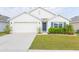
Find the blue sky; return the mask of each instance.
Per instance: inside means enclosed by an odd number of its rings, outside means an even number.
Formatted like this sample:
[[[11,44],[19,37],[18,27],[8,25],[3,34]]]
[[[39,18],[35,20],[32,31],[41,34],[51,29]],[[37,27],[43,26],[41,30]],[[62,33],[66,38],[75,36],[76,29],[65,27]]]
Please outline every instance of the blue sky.
[[[52,7],[48,8],[44,8],[56,14],[62,15],[63,16],[67,18],[70,18],[74,16],[79,16],[79,7],[55,7],[51,8]],[[32,10],[33,9],[35,8],[32,7],[0,7],[0,14],[11,17],[11,18],[16,16],[25,11],[28,12]]]

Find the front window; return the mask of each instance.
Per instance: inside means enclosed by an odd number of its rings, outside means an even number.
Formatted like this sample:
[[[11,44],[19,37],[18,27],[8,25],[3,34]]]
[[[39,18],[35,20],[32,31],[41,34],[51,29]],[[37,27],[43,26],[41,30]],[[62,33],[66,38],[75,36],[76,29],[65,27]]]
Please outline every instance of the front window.
[[[56,23],[54,23],[54,27],[57,28],[58,26],[58,24]]]
[[[51,22],[51,27],[53,27],[58,28],[56,27],[62,28],[64,25],[65,24],[61,22],[55,23],[57,22]]]
[[[62,28],[63,27],[61,22],[60,24],[59,22],[59,28]]]

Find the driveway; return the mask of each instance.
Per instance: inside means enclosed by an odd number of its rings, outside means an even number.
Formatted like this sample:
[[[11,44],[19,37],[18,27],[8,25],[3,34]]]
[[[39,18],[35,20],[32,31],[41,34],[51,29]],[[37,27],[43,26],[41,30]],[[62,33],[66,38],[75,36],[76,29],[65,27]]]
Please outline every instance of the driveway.
[[[15,51],[13,52],[19,52],[20,51],[21,52],[28,51],[28,49],[30,46],[32,42],[35,37],[35,34],[33,33],[13,33],[15,34],[11,34],[0,37],[0,51],[8,52],[12,51],[11,52]]]

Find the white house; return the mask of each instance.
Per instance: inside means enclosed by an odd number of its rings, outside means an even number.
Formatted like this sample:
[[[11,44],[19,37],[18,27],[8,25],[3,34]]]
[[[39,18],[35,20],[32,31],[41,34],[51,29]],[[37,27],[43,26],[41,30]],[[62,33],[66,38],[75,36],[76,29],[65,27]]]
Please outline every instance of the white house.
[[[63,17],[59,15],[57,15],[47,10],[40,7],[37,8],[33,10],[28,13],[25,12],[13,18],[10,22],[12,29],[12,33],[22,33],[20,32],[28,33],[32,32],[33,33],[37,33],[39,30],[39,28],[41,32],[48,32],[48,29],[51,27],[64,27],[64,24],[69,24],[69,20],[64,17]]]

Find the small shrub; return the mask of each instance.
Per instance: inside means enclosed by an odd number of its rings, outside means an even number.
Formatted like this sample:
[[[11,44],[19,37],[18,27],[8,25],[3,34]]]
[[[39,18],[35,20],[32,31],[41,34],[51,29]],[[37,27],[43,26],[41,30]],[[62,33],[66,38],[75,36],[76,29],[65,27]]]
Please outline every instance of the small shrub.
[[[6,34],[10,34],[11,30],[10,25],[8,23],[4,29],[4,31]]]

